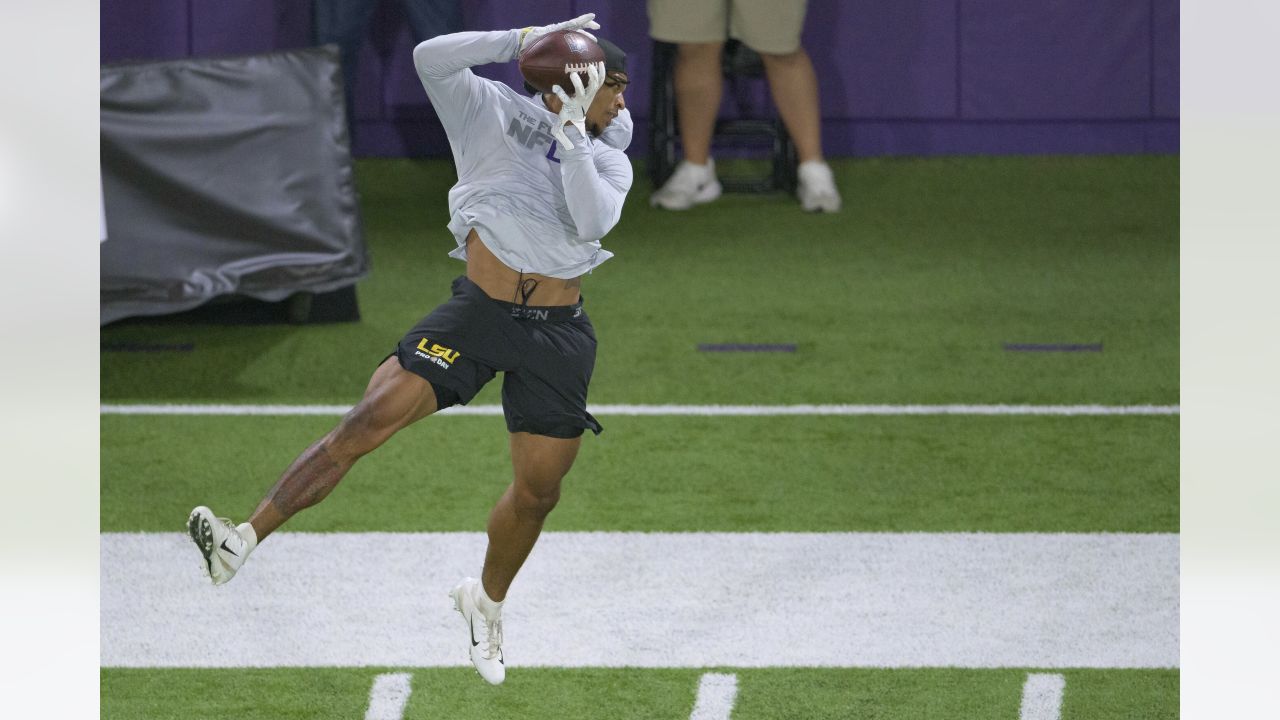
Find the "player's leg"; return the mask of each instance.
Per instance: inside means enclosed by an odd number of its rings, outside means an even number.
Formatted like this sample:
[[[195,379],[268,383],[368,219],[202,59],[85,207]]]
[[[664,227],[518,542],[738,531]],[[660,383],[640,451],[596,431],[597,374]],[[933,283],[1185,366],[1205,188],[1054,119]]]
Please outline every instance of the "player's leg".
[[[483,587],[488,597],[495,602],[503,602],[512,581],[537,541],[546,518],[559,501],[561,482],[576,458],[581,442],[581,437],[566,439],[526,433],[511,433],[510,448],[515,478],[491,512],[487,524],[488,544],[482,576]]]
[[[523,322],[510,334],[526,339],[521,344],[522,366],[504,375],[502,399],[510,443],[514,477],[489,515],[487,527],[489,541],[480,579],[466,578],[449,593],[470,629],[471,657],[480,675],[490,683],[501,683],[505,677],[502,653],[502,607],[514,579],[538,539],[546,519],[559,500],[561,482],[575,461],[585,429],[599,434],[603,427],[587,411],[587,392],[596,356],[596,338],[589,319],[579,306],[551,309],[562,312],[562,318]]]
[[[344,416],[337,426],[302,453],[289,467],[263,499],[249,520],[259,541],[263,539],[296,513],[323,500],[346,474],[359,458],[380,446],[397,431],[435,412],[437,408],[435,392],[427,380],[402,368],[397,358],[393,356],[386,359],[374,373],[360,402]]]
[[[515,477],[491,512],[487,524],[488,544],[481,579],[466,578],[450,592],[456,607],[469,626],[471,637],[471,656],[478,673],[491,684],[501,684],[505,678],[505,667],[502,652],[502,607],[511,583],[537,541],[546,518],[558,502],[561,482],[574,462],[582,437],[560,438],[522,432],[511,433],[510,445]]]
[[[400,429],[434,412],[438,406],[432,384],[421,377],[402,368],[394,355],[382,363],[372,376],[362,400],[328,433],[305,450],[285,471],[263,499],[248,522],[236,526],[215,516],[209,508],[201,506],[193,510],[188,520],[188,531],[204,557],[211,578],[216,585],[229,581],[258,543],[296,513],[323,500],[361,457],[379,446]]]

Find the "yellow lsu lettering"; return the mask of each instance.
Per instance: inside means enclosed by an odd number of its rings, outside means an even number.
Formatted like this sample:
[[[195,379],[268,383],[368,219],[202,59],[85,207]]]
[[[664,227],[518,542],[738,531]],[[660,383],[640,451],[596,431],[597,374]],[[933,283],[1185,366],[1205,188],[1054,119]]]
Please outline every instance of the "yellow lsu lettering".
[[[451,364],[459,357],[459,352],[437,344],[429,344],[428,339],[424,337],[420,341],[417,348],[433,356],[438,357]]]

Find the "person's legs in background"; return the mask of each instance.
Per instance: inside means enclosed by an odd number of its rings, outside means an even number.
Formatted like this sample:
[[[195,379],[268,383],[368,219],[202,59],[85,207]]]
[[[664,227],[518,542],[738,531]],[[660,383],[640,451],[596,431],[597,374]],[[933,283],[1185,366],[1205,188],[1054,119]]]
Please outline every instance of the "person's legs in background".
[[[811,61],[806,51],[801,47],[793,52],[782,54],[761,53],[766,75],[775,105],[796,147],[798,158],[801,163],[824,160],[821,146],[819,105],[817,80]]]
[[[795,145],[799,159],[797,194],[805,211],[835,212],[841,208],[841,199],[834,183],[834,177],[823,156],[821,145],[821,122],[816,75],[807,52],[802,47],[793,52],[781,55],[761,53],[772,95],[781,117]]]
[[[651,196],[651,205],[677,210],[713,200],[722,193],[709,152],[724,85],[720,57],[725,36],[735,37],[761,55],[774,102],[799,154],[797,194],[805,211],[839,211],[842,202],[821,149],[821,118],[816,74],[808,54],[800,44],[807,5],[806,0],[735,0],[718,3],[690,3],[685,0],[648,0],[652,38],[678,44],[674,81],[684,158],[670,179]]]
[[[314,40],[317,45],[333,43],[340,47],[344,84],[345,108],[350,143],[354,146],[355,130],[355,89],[357,73],[358,54],[374,11],[378,4],[378,0],[315,0],[313,6]]]
[[[724,42],[707,43],[678,43],[674,72],[674,84],[676,104],[679,109],[679,128],[685,161],[698,165],[708,165],[714,128],[723,93],[723,77],[721,56]]]
[[[720,196],[722,188],[715,176],[714,162],[710,155],[711,141],[723,91],[721,54],[728,27],[727,3],[721,2],[705,2],[691,3],[686,0],[649,0],[650,34],[656,40],[675,43],[677,47],[673,81],[684,157],[663,187],[655,191],[650,199],[652,205],[673,210],[686,209],[700,203],[710,202]]]
[[[730,33],[760,54],[775,105],[796,147],[799,161],[797,194],[804,210],[833,212],[840,210],[841,202],[832,173],[823,156],[821,144],[821,119],[818,82],[810,57],[801,44],[807,2],[803,0],[760,1],[735,0],[730,18]]]

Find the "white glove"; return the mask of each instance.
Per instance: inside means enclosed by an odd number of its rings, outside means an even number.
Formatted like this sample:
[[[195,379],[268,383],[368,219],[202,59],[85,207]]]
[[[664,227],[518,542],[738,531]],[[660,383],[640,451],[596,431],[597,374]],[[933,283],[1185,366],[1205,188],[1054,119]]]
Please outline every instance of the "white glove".
[[[599,29],[600,25],[594,21],[595,13],[588,13],[571,20],[546,26],[521,28],[517,55],[522,52],[525,48],[539,37],[551,32],[562,30],[577,30],[582,32],[593,40],[597,40],[595,36],[583,30],[582,28]]]
[[[605,63],[599,62],[587,66],[588,83],[584,89],[579,72],[570,73],[570,78],[576,93],[570,97],[558,84],[552,87],[553,93],[560,99],[562,107],[559,113],[560,121],[554,129],[552,135],[567,149],[573,149],[574,145],[568,138],[564,131],[564,126],[569,123],[577,127],[583,138],[588,138],[585,124],[587,107],[589,108],[596,94],[603,85],[606,74]]]

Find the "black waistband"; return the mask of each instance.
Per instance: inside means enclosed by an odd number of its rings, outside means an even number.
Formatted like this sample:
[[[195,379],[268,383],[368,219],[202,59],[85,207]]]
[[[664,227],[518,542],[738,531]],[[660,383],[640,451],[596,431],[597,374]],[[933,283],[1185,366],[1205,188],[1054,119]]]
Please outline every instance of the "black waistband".
[[[455,293],[467,294],[482,298],[499,306],[514,319],[553,322],[562,322],[574,320],[583,316],[583,298],[573,305],[551,306],[532,306],[503,301],[490,297],[475,283],[464,275],[456,277],[452,284]]]
[[[522,305],[498,300],[490,298],[490,300],[507,310],[514,319],[555,322],[569,321],[583,316],[582,300],[572,305],[556,306],[540,306]]]

